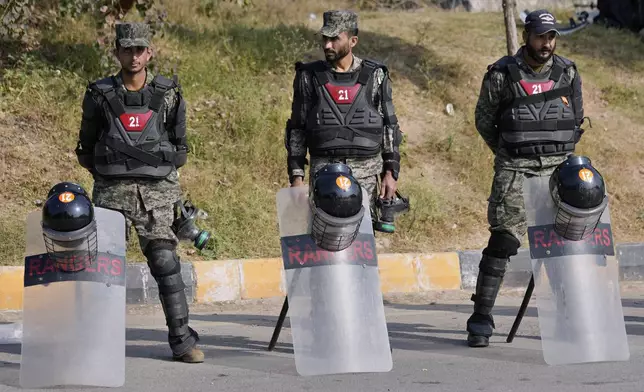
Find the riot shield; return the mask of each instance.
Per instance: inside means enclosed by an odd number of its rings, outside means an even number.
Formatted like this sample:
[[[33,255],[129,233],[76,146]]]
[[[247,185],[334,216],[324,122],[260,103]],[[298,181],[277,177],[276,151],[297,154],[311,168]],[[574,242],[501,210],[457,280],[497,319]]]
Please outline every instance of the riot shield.
[[[352,245],[340,252],[329,252],[318,247],[310,235],[312,216],[308,202],[308,187],[293,187],[280,190],[277,194],[277,205],[284,266],[288,288],[289,313],[297,373],[304,376],[346,373],[371,372],[389,372],[393,367],[378,269],[375,242],[370,214],[365,212],[357,237]],[[369,198],[363,189],[363,204],[368,212]]]
[[[35,388],[76,385],[119,387],[124,385],[125,373],[125,342],[126,290],[125,286],[126,260],[125,220],[122,214],[106,209],[94,207],[97,226],[98,254],[96,261],[80,271],[70,272],[57,268],[47,254],[40,224],[41,212],[36,210],[28,215],[26,225],[26,256],[25,260],[22,345],[20,373],[20,385],[25,388]]]
[[[604,211],[594,233],[581,241],[570,241],[558,235],[554,230],[556,207],[549,192],[549,176],[526,178],[524,185],[524,197],[540,330],[545,362],[550,365],[612,361],[624,361],[629,359],[629,350],[622,308],[617,261],[615,255],[608,206]]]

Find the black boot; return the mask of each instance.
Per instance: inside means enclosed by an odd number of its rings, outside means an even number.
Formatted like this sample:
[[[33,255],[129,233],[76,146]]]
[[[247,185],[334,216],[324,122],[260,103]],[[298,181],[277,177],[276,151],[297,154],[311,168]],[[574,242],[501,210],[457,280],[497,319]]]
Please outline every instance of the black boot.
[[[469,347],[485,347],[489,345],[489,338],[492,334],[495,327],[494,321],[491,312],[493,307],[502,283],[504,274],[509,260],[489,256],[484,254],[479,265],[479,273],[477,278],[476,293],[470,298],[474,303],[474,312],[467,322],[468,340]]]

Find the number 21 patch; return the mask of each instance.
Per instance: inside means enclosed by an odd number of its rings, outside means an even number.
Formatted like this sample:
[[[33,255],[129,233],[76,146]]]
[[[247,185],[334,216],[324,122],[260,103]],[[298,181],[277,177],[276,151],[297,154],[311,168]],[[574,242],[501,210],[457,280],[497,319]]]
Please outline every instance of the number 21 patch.
[[[324,85],[336,104],[352,104],[356,96],[360,89],[361,85],[357,84],[353,86],[339,86],[328,83]]]
[[[541,93],[548,91],[552,89],[554,85],[554,81],[551,80],[547,82],[528,82],[521,79],[520,83],[523,88],[528,95],[533,95]]]
[[[119,118],[125,129],[130,132],[141,132],[146,126],[148,121],[152,115],[152,111],[148,111],[147,113],[125,113],[119,116]]]

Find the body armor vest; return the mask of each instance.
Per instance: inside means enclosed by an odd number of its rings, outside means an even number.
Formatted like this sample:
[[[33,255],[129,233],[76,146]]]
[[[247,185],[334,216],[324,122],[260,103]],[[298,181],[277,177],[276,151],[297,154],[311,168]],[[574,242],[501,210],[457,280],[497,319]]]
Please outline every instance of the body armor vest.
[[[169,141],[164,122],[164,94],[174,86],[173,80],[157,75],[152,82],[137,92],[123,91],[113,78],[106,78],[93,85],[105,98],[103,105],[108,124],[94,148],[94,166],[98,174],[105,177],[130,178],[165,178],[174,167],[175,146]]]
[[[575,151],[576,140],[576,125],[573,94],[571,83],[561,64],[555,59],[553,65],[549,71],[543,75],[535,76],[529,75],[520,69],[514,62],[507,65],[511,88],[514,98],[502,111],[497,122],[500,132],[500,147],[506,149],[510,155],[523,157],[555,155],[560,155]]]
[[[327,70],[321,62],[314,65],[313,74],[313,80],[317,97],[317,101],[310,111],[307,119],[307,132],[308,146],[311,156],[365,157],[374,156],[381,152],[384,122],[382,117],[372,102],[372,95],[373,75],[377,64],[367,60],[363,60],[361,70],[349,73],[340,73]]]

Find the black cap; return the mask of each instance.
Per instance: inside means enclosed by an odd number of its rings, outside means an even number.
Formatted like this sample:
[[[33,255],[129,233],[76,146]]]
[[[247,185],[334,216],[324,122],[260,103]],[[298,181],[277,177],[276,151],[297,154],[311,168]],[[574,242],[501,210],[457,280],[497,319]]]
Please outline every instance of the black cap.
[[[540,35],[553,31],[559,35],[559,32],[556,27],[556,18],[548,11],[544,9],[540,10],[537,10],[530,13],[526,16],[525,23],[525,27],[526,31],[534,32],[538,35]]]

